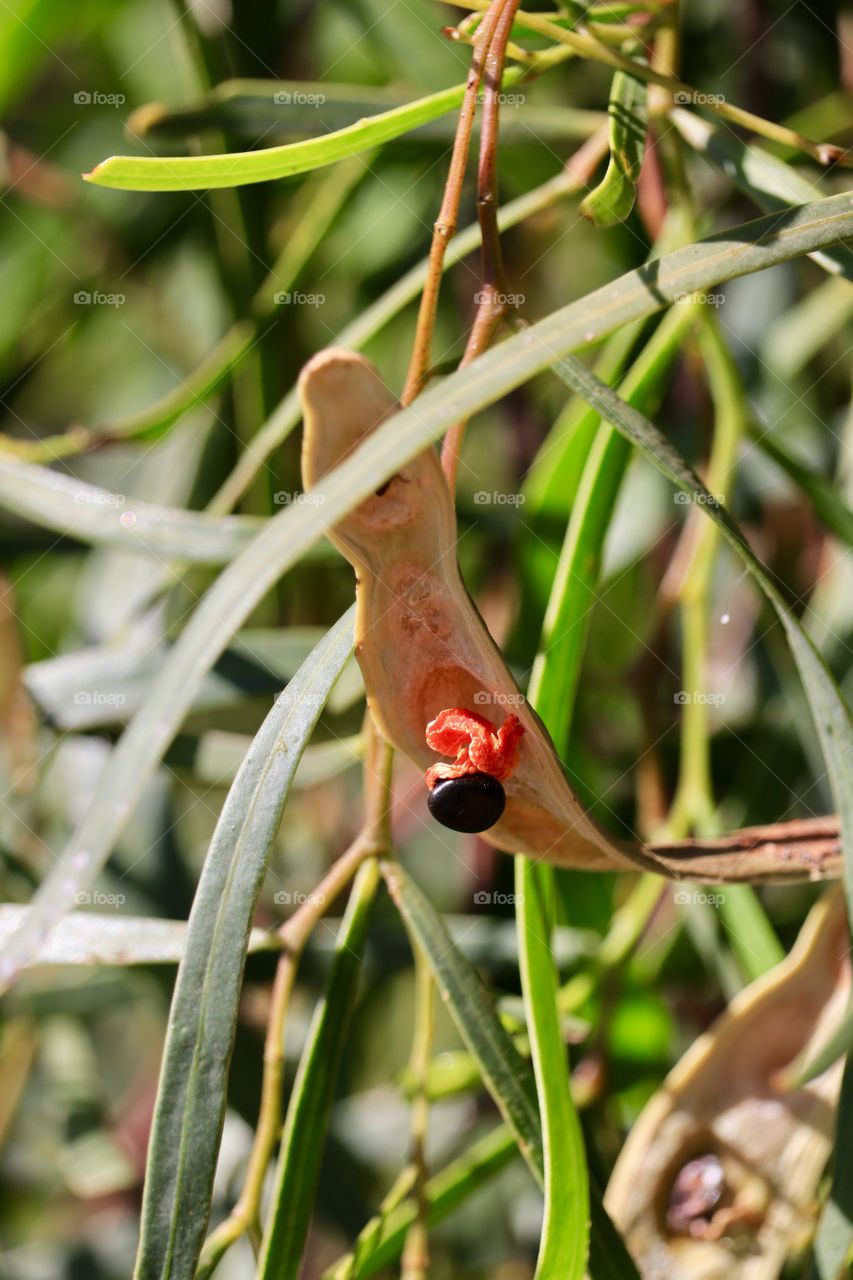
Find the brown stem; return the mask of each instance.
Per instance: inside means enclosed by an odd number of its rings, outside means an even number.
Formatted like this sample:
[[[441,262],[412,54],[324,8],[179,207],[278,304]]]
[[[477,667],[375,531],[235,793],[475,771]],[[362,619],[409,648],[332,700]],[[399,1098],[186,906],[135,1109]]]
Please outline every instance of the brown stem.
[[[427,276],[421,298],[411,358],[401,402],[407,406],[418,395],[427,378],[431,362],[432,339],[444,258],[447,246],[455,232],[463,182],[467,163],[480,83],[488,53],[505,0],[493,0],[475,36],[473,58],[467,79],[465,94],[459,116],[445,189],[430,248]]]

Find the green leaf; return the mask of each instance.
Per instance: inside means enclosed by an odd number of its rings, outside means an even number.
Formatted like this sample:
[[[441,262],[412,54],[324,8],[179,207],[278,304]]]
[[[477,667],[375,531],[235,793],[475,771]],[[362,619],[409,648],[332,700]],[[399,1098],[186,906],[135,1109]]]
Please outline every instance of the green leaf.
[[[755,892],[747,885],[728,885],[720,893],[721,901],[719,911],[722,922],[728,934],[731,948],[746,979],[751,982],[762,976],[784,960],[785,952]]]
[[[534,665],[531,686],[536,688],[535,704],[560,754],[565,750],[605,540],[631,453],[630,446],[612,427],[602,425],[599,413],[590,407],[591,426],[598,426],[580,478],[546,614],[537,658]],[[683,304],[670,310],[619,386],[625,401],[647,412],[656,399],[679,348],[696,315],[695,307]]]
[[[260,530],[262,520],[241,516],[217,516],[156,505],[94,486],[42,466],[0,458],[0,506],[37,524],[94,546],[107,546],[162,558],[175,557],[194,564],[221,565],[235,558]]]
[[[82,731],[125,723],[146,704],[153,682],[174,648],[165,643],[152,645],[145,626],[132,630],[120,644],[92,646],[26,666],[24,674],[26,688],[44,718],[64,731]],[[249,698],[272,700],[292,676],[323,634],[321,628],[293,627],[286,629],[247,628],[231,639],[213,670],[207,672],[194,692],[182,726],[185,732],[208,726],[212,715],[238,706],[245,707]],[[329,709],[336,713],[345,710],[361,697],[363,690],[360,673],[353,660],[330,696]]]
[[[122,966],[178,963],[184,951],[187,927],[184,922],[123,915],[117,910],[109,916],[102,912],[74,912],[62,920],[38,953],[32,959],[29,967],[49,965],[70,966]],[[1,904],[0,909],[0,944],[20,925],[27,908],[16,904]],[[252,929],[248,948],[250,952],[275,949],[277,940],[261,929]],[[94,905],[121,907],[114,892],[106,890],[91,897]]]
[[[853,1238],[853,1125],[853,1058],[848,1057],[841,1086],[837,1125],[837,1140],[835,1146],[835,1164],[829,1198],[820,1219],[814,1244],[814,1270],[819,1280],[840,1280],[841,1274],[850,1274],[847,1270]]]
[[[838,490],[831,482],[804,465],[774,440],[771,433],[757,424],[751,424],[749,428],[750,434],[764,453],[783,470],[806,496],[817,515],[832,533],[848,546],[853,546],[853,513]]]
[[[461,1155],[427,1181],[424,1191],[428,1223],[432,1226],[443,1220],[449,1213],[507,1165],[518,1154],[514,1136],[505,1126],[500,1125],[484,1137],[475,1142]],[[354,1253],[347,1255],[324,1274],[324,1280],[360,1280],[393,1263],[402,1253],[407,1233],[418,1212],[414,1199],[407,1199],[384,1216],[372,1219],[357,1237]]]
[[[516,911],[519,933],[519,955],[527,1025],[536,1082],[543,1137],[545,1211],[536,1269],[536,1277],[564,1276],[565,1280],[581,1280],[586,1271],[589,1240],[589,1192],[583,1136],[571,1095],[567,1052],[561,1036],[557,1005],[558,979],[550,942],[554,919],[554,889],[552,868],[519,855],[515,859]]]
[[[184,137],[201,131],[214,130],[266,139],[304,135],[316,136],[354,125],[366,117],[410,105],[402,93],[394,88],[325,82],[238,79],[221,82],[206,95],[188,106],[172,108],[156,103],[141,107],[128,119],[128,131],[142,137]],[[550,105],[543,107],[525,103],[503,113],[501,121],[501,143],[516,139],[529,144],[533,134],[544,142],[587,137],[606,121],[605,113]],[[404,142],[417,146],[429,141],[452,143],[457,119],[440,116],[404,136]]]
[[[258,1272],[259,1280],[297,1280],[310,1221],[323,1152],[323,1146],[351,1013],[356,999],[368,919],[379,882],[379,867],[373,858],[359,869],[341,927],[326,992],[316,1011],[300,1061],[288,1109],[270,1211],[270,1219],[262,1247]]]
[[[329,693],[350,654],[353,643],[354,608],[350,609],[320,642],[265,719],[224,803],[202,872],[189,921],[187,941],[174,992],[150,1144],[142,1213],[142,1231],[135,1271],[136,1280],[185,1280],[193,1276],[208,1222],[217,1153],[225,1111],[228,1070],[234,1038],[246,951],[255,907],[292,778]]]
[[[299,142],[254,151],[176,157],[114,156],[100,163],[85,179],[94,184],[113,188],[145,191],[198,190],[237,186],[283,178],[310,171],[376,147],[460,107],[466,89],[464,83],[359,121],[346,127]],[[504,74],[503,85],[515,83],[525,73],[523,68],[511,68]],[[286,112],[288,103],[281,103],[281,109]]]
[[[853,919],[853,750],[853,717],[829,669],[768,573],[751,550],[733,520],[706,489],[681,456],[651,422],[600,381],[575,358],[555,362],[554,369],[567,385],[582,395],[680,489],[697,499],[701,509],[716,525],[773,606],[785,632],[801,677],[822,748],[835,803],[838,809],[845,861],[845,885],[848,898],[848,909]]]
[[[694,113],[677,108],[669,117],[687,142],[764,209],[777,210],[818,200],[825,194],[824,190],[793,166],[784,162],[757,145],[742,143],[729,128],[710,123]],[[830,249],[822,249],[813,252],[814,259],[828,271],[853,281],[853,250],[844,244]]]
[[[113,751],[97,798],[64,851],[61,861],[40,886],[26,921],[7,944],[0,962],[0,987],[6,987],[58,918],[69,909],[75,893],[87,887],[105,861],[133,806],[175,733],[202,680],[236,630],[279,577],[348,512],[455,422],[469,417],[560,359],[565,354],[631,321],[653,313],[684,295],[810,252],[853,233],[853,195],[840,195],[743,224],[659,258],[553,313],[424,392],[414,406],[394,414],[316,487],[313,503],[288,508],[272,519],[246,550],[223,573],[199,605],[150,690],[148,698]],[[834,722],[830,735],[841,727]]]
[[[453,943],[445,925],[419,887],[398,864],[385,864],[383,871],[390,894],[429,961],[438,988],[466,1045],[477,1061],[487,1088],[512,1132],[523,1155],[540,1182],[543,1178],[544,1162],[542,1139],[533,1081],[527,1064],[520,1055],[498,1016],[489,993],[477,971]]]
[[[599,227],[609,227],[626,220],[633,208],[636,197],[636,187],[642,165],[647,127],[647,84],[621,70],[613,75],[608,108],[610,151],[610,160],[604,178],[581,202],[580,212]]]

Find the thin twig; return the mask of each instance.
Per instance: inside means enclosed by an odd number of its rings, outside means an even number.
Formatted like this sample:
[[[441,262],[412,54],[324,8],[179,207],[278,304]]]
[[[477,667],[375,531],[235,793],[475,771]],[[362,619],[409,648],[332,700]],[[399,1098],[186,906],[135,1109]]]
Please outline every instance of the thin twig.
[[[473,58],[466,82],[465,94],[460,111],[444,193],[430,248],[428,268],[420,303],[415,336],[407,377],[401,400],[403,405],[409,405],[420,392],[428,376],[431,360],[432,340],[445,251],[455,232],[463,182],[467,164],[479,88],[488,52],[505,0],[492,0],[475,38]]]
[[[722,99],[722,95],[711,94],[699,90],[685,82],[663,74],[610,48],[580,26],[576,31],[561,28],[545,17],[519,10],[516,16],[518,24],[566,46],[579,56],[603,62],[615,69],[626,71],[637,78],[669,90],[680,104],[698,106],[757,134],[810,155],[823,166],[839,164],[849,167],[853,164],[853,152],[833,144],[817,142],[794,130],[766,119]],[[485,9],[490,0],[446,0],[459,7],[477,10]]]

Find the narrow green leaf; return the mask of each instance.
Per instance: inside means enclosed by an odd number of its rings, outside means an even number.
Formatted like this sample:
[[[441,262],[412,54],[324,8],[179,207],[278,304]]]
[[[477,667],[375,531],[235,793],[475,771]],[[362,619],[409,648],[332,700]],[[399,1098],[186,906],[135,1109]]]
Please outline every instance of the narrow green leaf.
[[[801,677],[822,748],[835,803],[839,813],[845,861],[845,885],[851,919],[853,915],[853,742],[853,717],[832,675],[810,638],[724,508],[718,505],[680,455],[652,423],[599,380],[575,358],[557,361],[553,367],[566,384],[583,396],[680,489],[698,499],[700,509],[714,522],[773,606],[785,633]]]
[[[557,1008],[558,977],[549,943],[554,921],[553,869],[519,855],[515,859],[516,911],[519,933],[519,955],[528,1033],[537,1088],[543,1139],[545,1210],[535,1276],[542,1278],[561,1276],[566,1280],[581,1280],[586,1271],[589,1242],[589,1192],[583,1136],[571,1095],[568,1056],[562,1039]]]
[[[747,981],[751,982],[762,976],[784,960],[785,952],[756,894],[749,885],[728,885],[720,893],[719,915],[727,932],[731,948]]]
[[[410,105],[399,89],[344,83],[239,79],[222,82],[200,99],[187,106],[174,108],[152,103],[137,109],[128,120],[128,131],[142,137],[179,138],[202,131],[213,130],[265,139],[303,135],[314,136],[351,126],[369,116]],[[530,144],[533,135],[546,142],[589,136],[607,120],[603,112],[548,105],[544,108],[525,102],[503,113],[501,124],[501,143],[517,139]],[[403,140],[416,146],[426,141],[453,142],[457,119],[440,116],[402,136]]]
[[[812,1057],[804,1061],[796,1060],[789,1066],[785,1068],[784,1077],[786,1088],[798,1089],[823,1073],[853,1047],[853,1002],[848,1007],[838,1025],[827,1040]],[[839,1127],[839,1141],[843,1136]]]
[[[792,165],[784,162],[757,145],[744,143],[727,127],[710,123],[698,115],[678,108],[669,117],[687,142],[747,194],[760,208],[774,210],[818,200],[825,194],[824,190]],[[853,281],[853,248],[840,244],[834,248],[815,250],[812,255],[827,271]]]
[[[40,886],[26,921],[7,943],[0,964],[0,988],[6,988],[58,918],[69,909],[75,893],[87,887],[105,861],[133,806],[173,737],[204,676],[236,630],[279,577],[347,513],[455,422],[469,417],[555,362],[564,354],[663,307],[684,295],[810,252],[853,234],[853,195],[844,194],[761,218],[665,255],[553,313],[424,392],[414,406],[394,414],[316,487],[313,503],[288,508],[272,519],[245,551],[223,573],[199,605],[151,689],[148,698],[113,751],[98,796],[63,853],[62,860]],[[830,736],[842,728],[833,721]]]
[[[835,1151],[835,1163],[829,1198],[821,1216],[814,1244],[814,1269],[818,1280],[840,1280],[842,1275],[849,1275],[848,1269],[853,1238],[853,1058],[848,1057],[844,1072],[839,1102]]]
[[[42,466],[0,458],[0,506],[37,524],[94,546],[106,546],[162,558],[175,557],[194,564],[219,565],[231,560],[248,545],[263,523],[259,519],[241,516],[217,516],[156,505],[97,487]]]
[[[438,1224],[455,1208],[500,1171],[516,1156],[518,1150],[514,1136],[507,1127],[501,1125],[474,1143],[461,1155],[427,1181],[424,1191],[428,1221],[431,1226]],[[354,1251],[324,1273],[324,1280],[360,1280],[395,1262],[402,1252],[408,1230],[417,1215],[417,1205],[413,1199],[406,1199],[380,1221],[374,1217],[357,1237]]]
[[[542,1138],[532,1078],[527,1064],[520,1055],[498,1016],[489,993],[477,971],[455,946],[443,922],[419,887],[398,864],[385,864],[383,871],[390,894],[419,942],[432,968],[436,983],[466,1045],[477,1061],[485,1083],[527,1162],[541,1181],[544,1167]]]
[[[266,870],[269,853],[299,759],[334,684],[353,646],[354,607],[350,609],[320,642],[265,719],[225,801],[208,852],[189,919],[187,940],[174,991],[149,1151],[135,1280],[189,1280],[194,1274],[208,1222],[216,1160],[225,1112],[228,1071],[235,1032],[243,970],[253,914]]]
[[[806,496],[815,512],[831,532],[848,546],[853,546],[853,512],[832,482],[805,466],[773,438],[772,433],[757,424],[751,424],[748,431],[764,453],[783,470]]]
[[[584,465],[567,529],[543,626],[543,632],[531,682],[536,691],[535,704],[559,752],[565,751],[604,544],[631,452],[630,446],[618,432],[602,423],[597,410],[591,407],[592,425],[598,428]],[[620,394],[629,403],[645,412],[651,411],[678,350],[696,315],[695,307],[683,304],[671,309],[621,382]]]
[[[462,102],[466,86],[458,85],[359,121],[346,127],[302,141],[254,151],[176,157],[132,156],[113,156],[100,163],[92,172],[84,175],[87,181],[110,188],[147,191],[198,190],[237,186],[278,179],[310,171],[379,146],[457,108]],[[517,82],[526,69],[513,67],[504,74],[504,86]],[[282,111],[289,104],[281,103]]]
[[[323,1151],[323,1146],[351,1013],[355,1002],[369,915],[379,882],[379,867],[373,858],[359,869],[341,927],[327,990],[316,1011],[301,1059],[288,1109],[270,1211],[270,1217],[261,1252],[258,1274],[260,1280],[297,1280],[310,1221]]]
[[[94,906],[101,911],[74,912],[63,919],[41,949],[32,959],[29,967],[49,965],[70,966],[122,966],[178,963],[184,951],[187,927],[185,922],[121,915],[122,895],[116,891],[106,889],[89,895]],[[16,904],[1,904],[0,909],[0,944],[20,925],[27,908]],[[250,934],[248,948],[250,952],[275,949],[277,941],[263,930],[254,928]],[[114,914],[104,914],[111,907]]]
[[[610,150],[610,160],[604,178],[580,203],[580,212],[599,227],[608,227],[626,220],[633,208],[636,197],[636,187],[642,165],[647,127],[647,87],[646,83],[622,71],[617,71],[613,76],[608,107]]]

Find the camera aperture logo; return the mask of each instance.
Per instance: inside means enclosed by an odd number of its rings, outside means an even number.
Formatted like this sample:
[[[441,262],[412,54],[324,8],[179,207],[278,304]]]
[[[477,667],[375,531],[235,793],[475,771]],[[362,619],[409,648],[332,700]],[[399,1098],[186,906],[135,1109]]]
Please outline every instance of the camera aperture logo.
[[[525,504],[526,500],[525,494],[496,491],[476,491],[473,496],[473,500],[476,505],[498,505],[519,507]]]
[[[725,694],[700,691],[690,691],[680,690],[673,695],[673,702],[677,705],[686,705],[690,704],[716,706],[721,706],[726,702]]]
[[[74,305],[83,306],[109,306],[118,307],[124,305],[127,296],[121,293],[108,293],[97,291],[92,292],[84,290],[79,290],[73,294]]]
[[[275,892],[274,899],[275,905],[296,906],[308,905],[315,906],[322,906],[325,902],[325,895],[318,893],[307,893],[299,891],[282,890]]]
[[[105,691],[93,690],[78,690],[73,696],[73,704],[80,706],[122,707],[126,702],[125,695]]]
[[[326,95],[321,92],[313,91],[309,92],[300,90],[277,91],[273,96],[273,102],[277,105],[293,106],[291,105],[319,107],[326,103]]]
[[[491,905],[514,906],[524,901],[523,895],[511,893],[481,890],[474,893],[473,898],[474,904],[479,906],[486,905]]]
[[[124,105],[127,97],[121,93],[110,93],[97,90],[93,91],[79,90],[73,94],[73,100],[76,105],[87,105],[120,107]]]
[[[277,291],[273,296],[274,304],[281,306],[290,305],[319,307],[325,305],[326,297],[321,293],[306,293],[298,291]]]
[[[473,704],[480,706],[490,705],[497,706],[520,706],[527,702],[523,694],[516,692],[507,692],[479,690],[473,694]]]
[[[274,504],[281,506],[301,505],[310,506],[319,506],[324,504],[326,496],[316,493],[307,493],[299,491],[277,491],[274,495]]]

